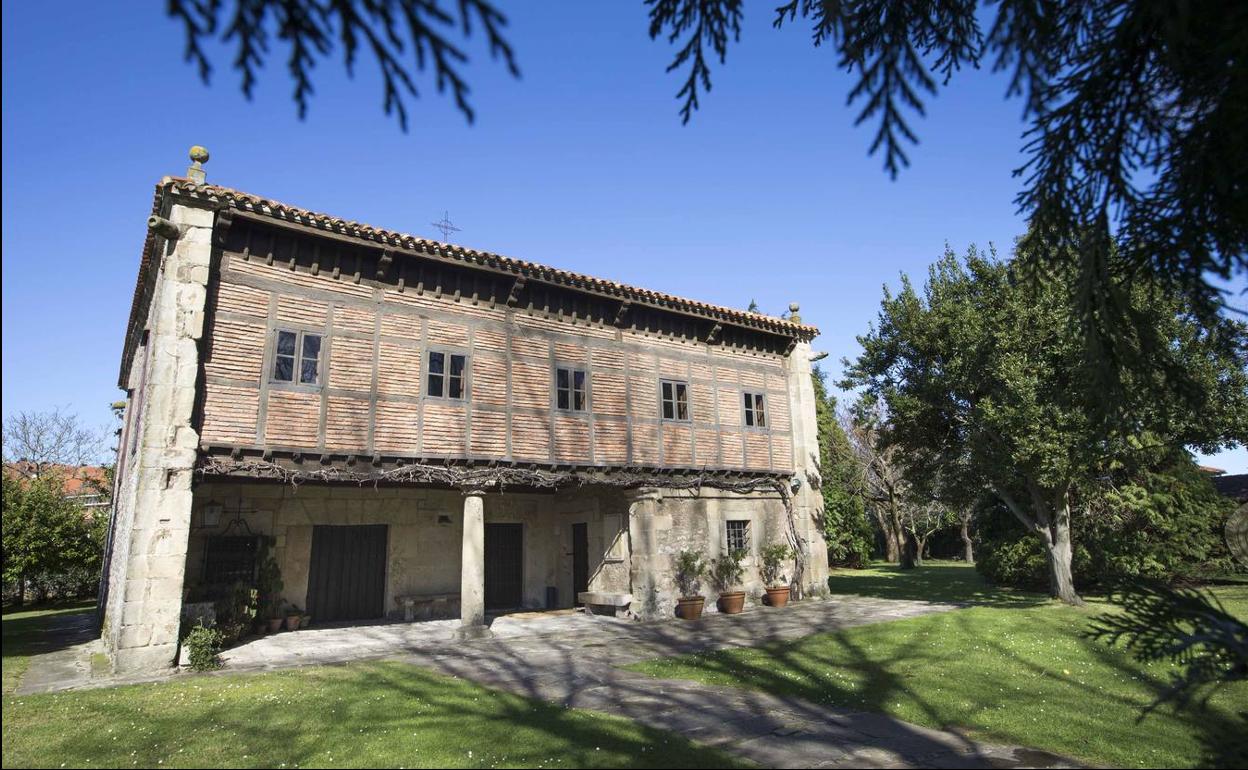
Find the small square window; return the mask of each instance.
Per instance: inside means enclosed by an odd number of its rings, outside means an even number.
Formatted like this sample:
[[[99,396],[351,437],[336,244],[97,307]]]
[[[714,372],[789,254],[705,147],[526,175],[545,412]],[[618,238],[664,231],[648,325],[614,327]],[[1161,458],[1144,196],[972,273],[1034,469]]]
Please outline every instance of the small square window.
[[[443,397],[459,400],[466,398],[466,356],[461,354],[453,354],[440,351],[430,351],[428,355],[427,395],[433,397]]]
[[[556,407],[561,410],[580,411],[587,411],[586,371],[560,367],[556,369],[555,387],[556,391]]]
[[[664,420],[689,421],[688,386],[686,382],[663,380],[661,384],[661,415]]]
[[[298,384],[315,385],[320,382],[320,357],[322,337],[318,334],[285,330],[277,330],[276,335],[275,353],[271,381],[296,383],[296,372]]]
[[[750,522],[747,520],[730,520],[726,522],[726,543],[728,551],[748,551],[750,546],[749,537]]]
[[[767,428],[767,423],[765,409],[765,399],[763,394],[746,392],[743,394],[744,410],[744,420],[747,427]]]

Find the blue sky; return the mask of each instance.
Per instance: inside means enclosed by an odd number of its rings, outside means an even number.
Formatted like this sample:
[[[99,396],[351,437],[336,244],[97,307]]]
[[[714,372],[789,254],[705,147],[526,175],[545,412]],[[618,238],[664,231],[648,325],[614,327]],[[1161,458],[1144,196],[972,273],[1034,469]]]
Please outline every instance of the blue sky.
[[[424,80],[406,135],[382,113],[380,83],[365,58],[350,81],[337,60],[320,64],[309,117],[297,120],[280,48],[263,73],[253,102],[243,99],[227,52],[217,51],[214,81],[206,88],[182,57],[182,29],[163,15],[163,3],[48,2],[3,4],[3,412],[68,406],[92,423],[107,422],[107,404],[121,396],[114,383],[153,184],[163,175],[183,173],[192,143],[209,147],[208,180],[312,209],[427,236],[438,236],[430,224],[448,210],[462,244],[738,308],[755,299],[766,313],[780,313],[794,300],[823,332],[815,347],[831,354],[825,365],[835,375],[876,313],[883,284],[895,285],[901,272],[919,276],[944,247],[994,243],[1005,253],[1023,225],[1012,202],[1017,191],[1022,105],[1004,99],[1005,79],[985,71],[963,71],[916,124],[922,143],[910,151],[913,166],[892,182],[877,157],[867,157],[872,127],[855,128],[844,98],[852,82],[799,26],[773,30],[770,3],[748,3],[742,36],[690,124],[681,126],[674,97],[681,80],[664,72],[673,49],[649,38],[642,3],[504,2],[523,77],[514,81],[477,46],[469,73],[478,120],[472,126]],[[1248,472],[1248,451],[1241,448],[1212,460],[1229,471]]]

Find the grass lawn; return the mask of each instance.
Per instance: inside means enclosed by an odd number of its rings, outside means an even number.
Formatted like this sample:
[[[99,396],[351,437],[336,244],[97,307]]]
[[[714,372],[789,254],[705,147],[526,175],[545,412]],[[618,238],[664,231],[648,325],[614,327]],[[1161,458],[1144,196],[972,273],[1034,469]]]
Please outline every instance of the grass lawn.
[[[185,677],[172,682],[33,696],[5,695],[3,713],[3,767],[288,767],[311,766],[382,767],[725,767],[737,764],[723,753],[695,746],[677,734],[645,728],[624,719],[540,703],[397,663],[380,662],[305,668],[272,673]]]
[[[3,633],[2,684],[3,693],[10,693],[16,686],[29,664],[30,656],[38,651],[38,647],[48,620],[54,616],[89,611],[95,607],[95,599],[82,601],[62,603],[32,608],[4,608],[2,624]]]
[[[1214,764],[1241,766],[1248,755],[1248,729],[1237,713],[1248,711],[1248,682],[1223,688],[1207,712],[1178,715],[1164,708],[1137,724],[1136,718],[1169,678],[1170,665],[1140,666],[1122,651],[1080,637],[1091,617],[1110,607],[1102,601],[1090,601],[1087,608],[1069,608],[1037,595],[991,589],[972,568],[959,563],[938,562],[910,572],[884,566],[862,571],[835,571],[830,580],[832,593],[933,600],[972,600],[977,607],[818,635],[786,643],[643,662],[632,667],[655,676],[761,689],[832,706],[884,713],[930,727],[958,727],[981,739],[1038,748],[1101,765],[1129,767],[1185,767]],[[1248,618],[1248,585],[1240,583],[1214,589],[1229,611]]]

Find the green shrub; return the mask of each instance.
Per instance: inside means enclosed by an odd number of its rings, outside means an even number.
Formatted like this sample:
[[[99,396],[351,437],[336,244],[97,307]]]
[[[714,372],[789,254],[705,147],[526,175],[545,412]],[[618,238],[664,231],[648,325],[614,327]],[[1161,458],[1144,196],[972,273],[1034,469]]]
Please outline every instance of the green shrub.
[[[208,671],[218,669],[224,664],[219,657],[223,647],[224,639],[220,631],[214,628],[198,624],[186,634],[183,644],[188,648],[189,666],[193,671]]]
[[[1105,587],[1119,580],[1138,578],[1158,580],[1169,583],[1197,581],[1230,571],[1233,566],[1220,529],[1234,504],[1219,496],[1209,479],[1186,457],[1157,470],[1141,471],[1094,495],[1084,494],[1071,519],[1074,545],[1072,568],[1077,585]],[[1046,558],[1038,538],[1025,532],[1008,512],[1001,509],[987,513],[979,530],[976,567],[992,583],[1032,590],[1048,590]]]
[[[722,594],[733,591],[739,587],[744,570],[742,562],[747,555],[746,550],[736,549],[723,554],[710,562],[709,576],[712,583]]]
[[[694,549],[684,549],[677,555],[675,567],[675,578],[681,598],[691,598],[698,595],[701,587],[701,578],[706,574],[707,566],[702,552]]]
[[[775,543],[764,548],[761,553],[762,563],[762,577],[766,586],[774,587],[784,580],[783,569],[785,563],[793,558],[795,554],[792,548],[782,543]]]

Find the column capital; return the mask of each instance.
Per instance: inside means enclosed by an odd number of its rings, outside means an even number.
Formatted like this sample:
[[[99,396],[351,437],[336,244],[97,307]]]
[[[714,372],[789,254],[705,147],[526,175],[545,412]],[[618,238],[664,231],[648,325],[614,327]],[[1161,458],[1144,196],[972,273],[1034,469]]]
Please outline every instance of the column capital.
[[[470,484],[466,485],[460,485],[457,489],[466,497],[482,497],[486,494],[491,491],[489,484]]]
[[[649,500],[660,500],[662,496],[661,488],[650,486],[627,488],[625,491],[626,498],[631,502],[639,502]]]

